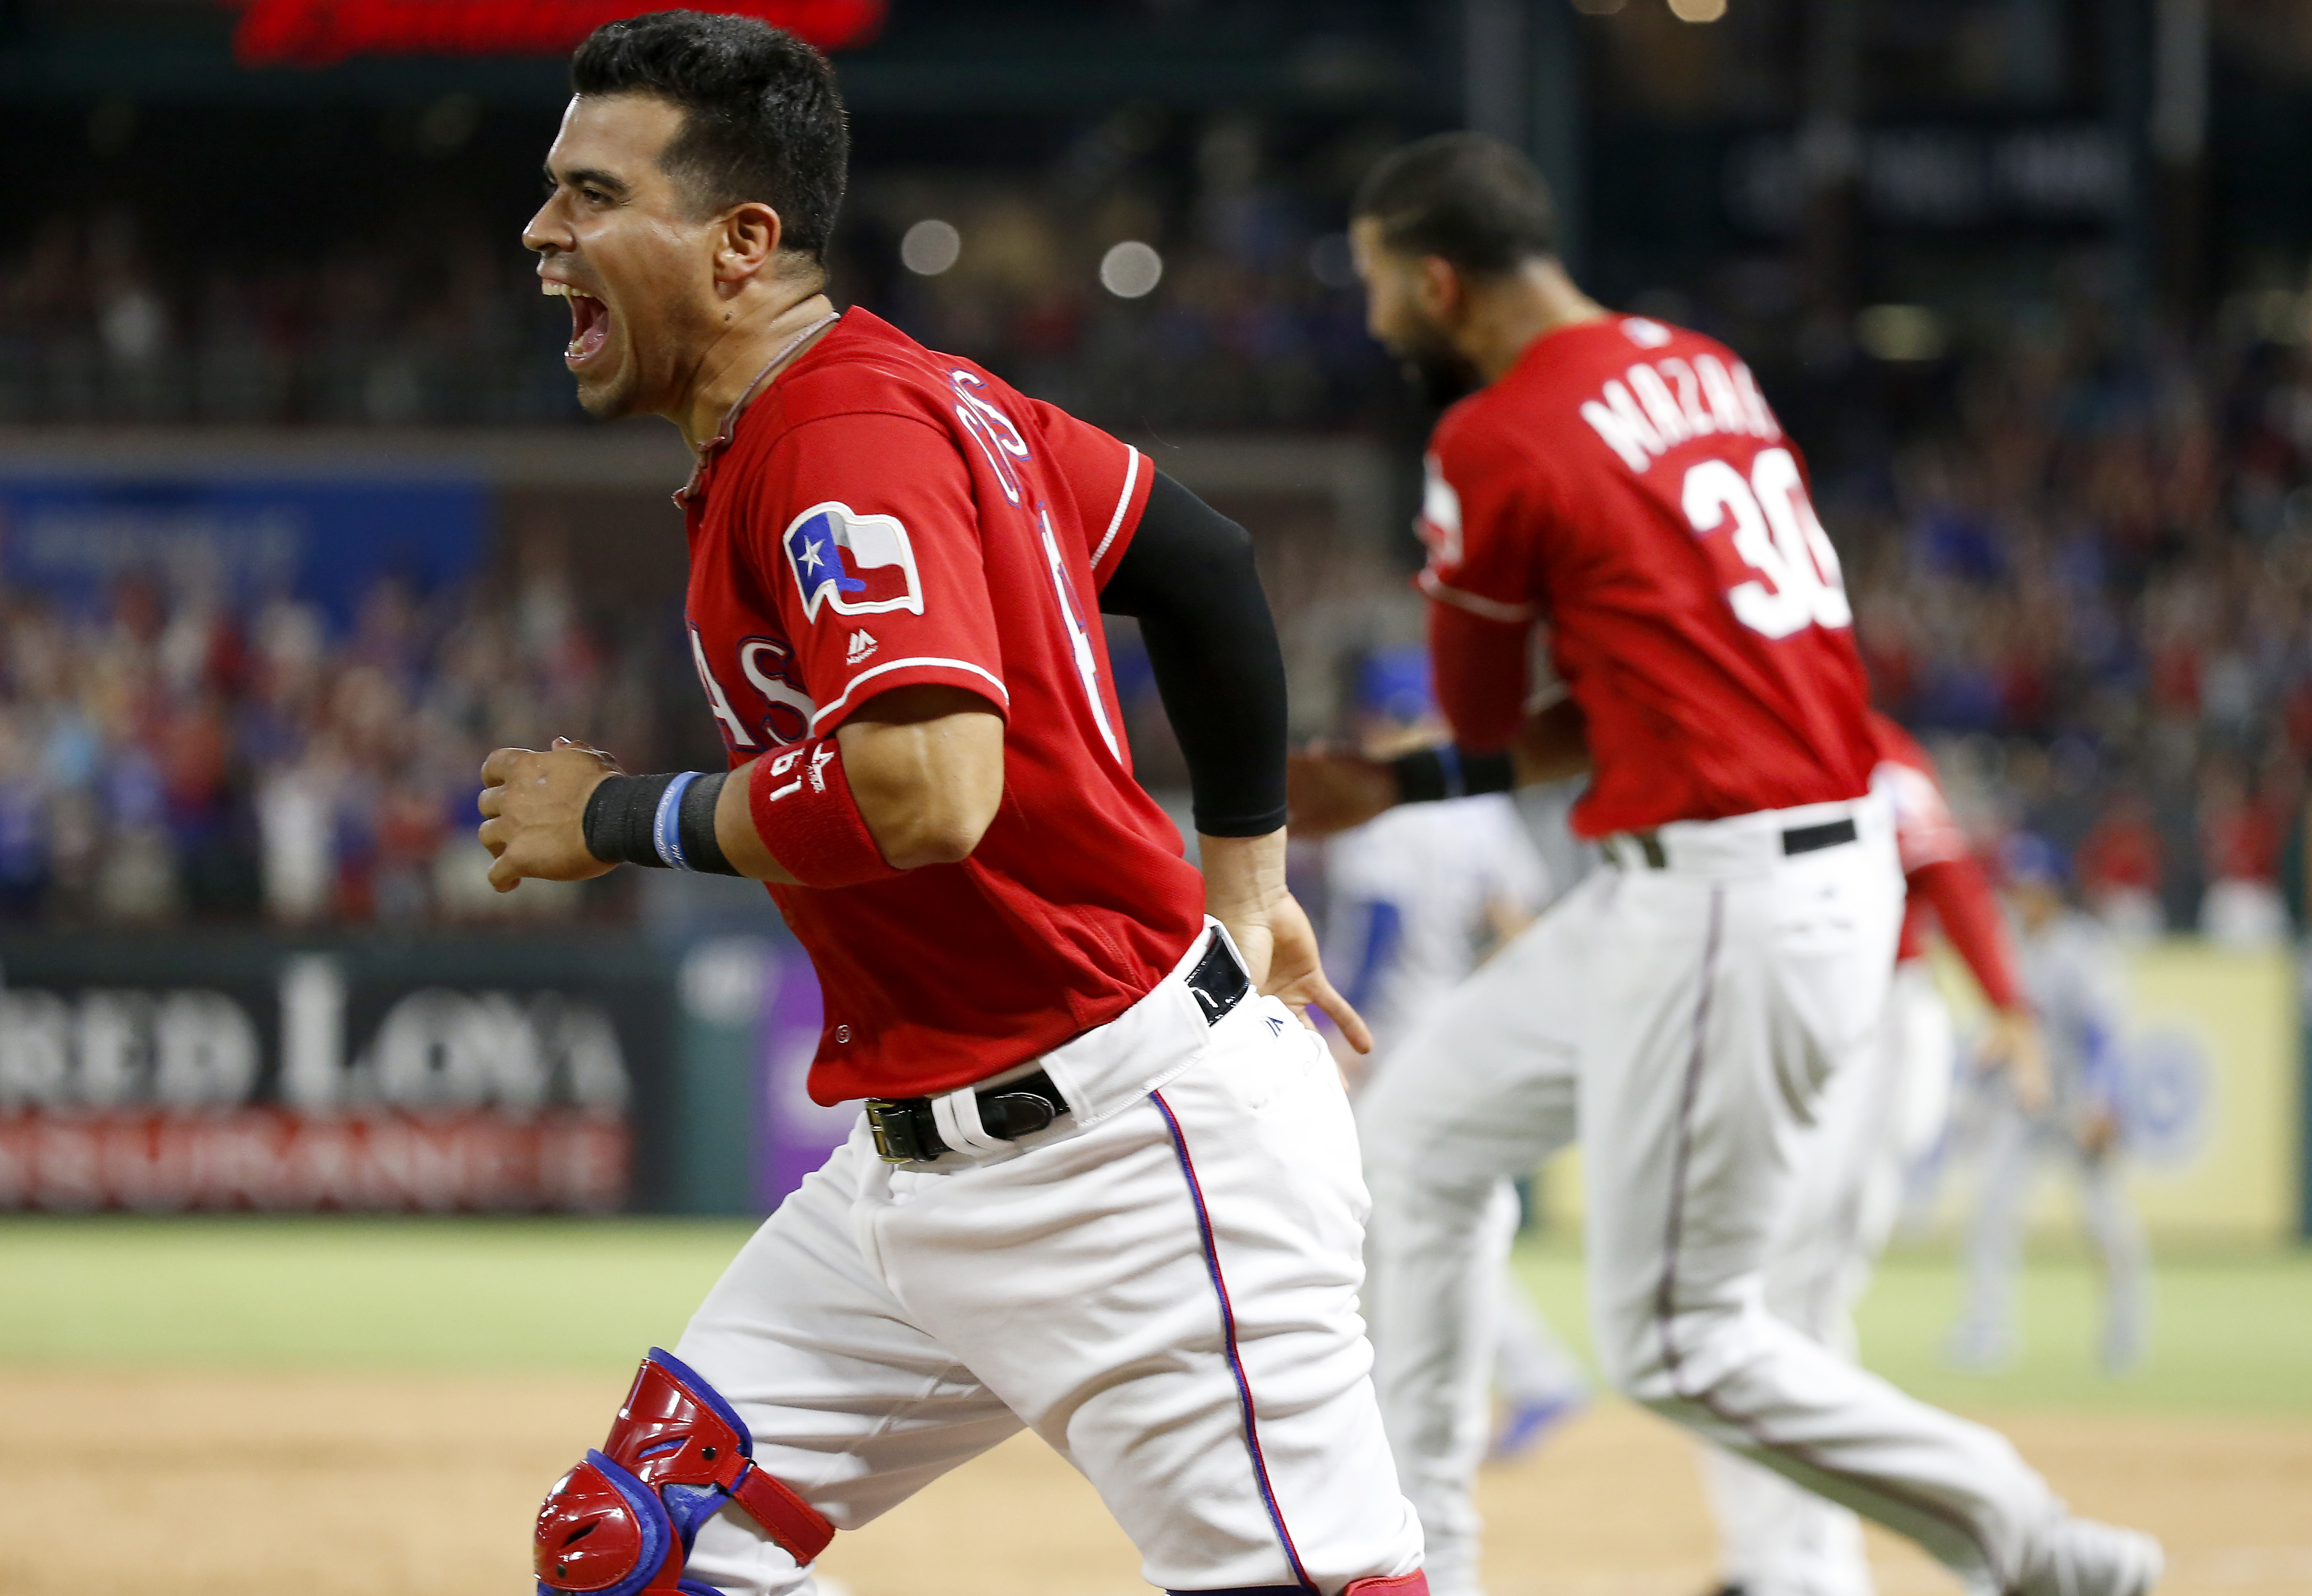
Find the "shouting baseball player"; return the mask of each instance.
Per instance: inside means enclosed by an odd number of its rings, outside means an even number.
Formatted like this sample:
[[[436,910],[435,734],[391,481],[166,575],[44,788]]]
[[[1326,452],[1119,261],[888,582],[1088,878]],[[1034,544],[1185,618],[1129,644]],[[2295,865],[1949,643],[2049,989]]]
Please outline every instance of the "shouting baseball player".
[[[493,753],[481,804],[494,883],[591,878],[624,863],[762,879],[819,971],[827,1019],[810,1086],[820,1102],[867,1099],[857,1131],[747,1243],[670,1354],[652,1349],[603,1443],[552,1488],[536,1526],[540,1593],[795,1592],[826,1543],[1027,1425],[1085,1473],[1139,1548],[1148,1579],[1170,1592],[1420,1593],[1420,1533],[1388,1458],[1357,1310],[1364,1197],[1349,1107],[1321,1040],[1294,1013],[1314,1001],[1362,1040],[1362,1024],[1324,981],[1309,923],[1283,888],[1283,671],[1247,539],[1122,444],[824,294],[821,259],[845,179],[845,116],[823,59],[753,20],[673,11],[603,27],[578,49],[545,202],[524,232],[547,292],[570,299],[569,370],[592,414],[665,416],[697,454],[687,488],[689,646],[728,753],[726,771],[629,776],[582,745]],[[1204,874],[1133,778],[1097,612],[1135,613],[1190,767]]]
[[[2001,1436],[1912,1399],[1767,1311],[1763,1282],[1799,1144],[1837,1071],[1870,1053],[1888,988],[1902,909],[1901,880],[1886,808],[1868,795],[1874,759],[1847,599],[1799,458],[1743,364],[1720,344],[1648,319],[1608,313],[1581,294],[1554,255],[1551,206],[1538,174],[1507,145],[1476,135],[1443,135],[1397,152],[1368,176],[1353,210],[1351,236],[1374,331],[1440,399],[1465,391],[1434,432],[1422,516],[1437,692],[1460,747],[1379,763],[1336,754],[1301,761],[1305,820],[1354,824],[1397,798],[1432,798],[1590,770],[1573,823],[1611,859],[1476,975],[1440,1018],[1384,1077],[1420,1084],[1390,1115],[1365,1114],[1372,1232],[1377,1376],[1402,1477],[1423,1518],[1432,1584],[1455,1594],[1477,1589],[1474,1513],[1450,1421],[1471,1302],[1501,1259],[1476,1241],[1493,1183],[1536,1164],[1581,1127],[1585,1144],[1587,1258],[1596,1347],[1618,1389],[1700,1434],[1914,1539],[1971,1583],[2028,1596],[2141,1596],[2162,1567],[2149,1538],[2073,1518]],[[1528,710],[1528,648],[1539,622],[1568,696],[1538,714]]]
[[[1801,1150],[1784,1214],[1772,1239],[1764,1279],[1768,1311],[1845,1357],[1855,1355],[1852,1308],[1860,1299],[1896,1218],[1906,1173],[1940,1140],[1948,1116],[1956,1054],[1953,1025],[1924,957],[1927,935],[1936,925],[1973,974],[1988,1005],[1987,1028],[1976,1052],[1980,1066],[2001,1073],[2014,1101],[2042,1104],[2048,1094],[2045,1047],[2019,977],[2016,949],[1992,890],[1943,795],[1931,758],[1901,726],[1874,711],[1869,720],[1877,764],[1871,785],[1889,804],[1907,900],[1891,990],[1872,1052],[1832,1076]],[[1723,1596],[1868,1596],[1871,1584],[1860,1524],[1852,1512],[1721,1447],[1703,1446],[1703,1472],[1721,1538]]]

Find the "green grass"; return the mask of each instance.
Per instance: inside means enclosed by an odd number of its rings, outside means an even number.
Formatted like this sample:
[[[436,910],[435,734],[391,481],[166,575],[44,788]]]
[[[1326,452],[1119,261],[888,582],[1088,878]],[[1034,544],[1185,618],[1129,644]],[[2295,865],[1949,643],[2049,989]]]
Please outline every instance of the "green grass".
[[[489,1370],[623,1368],[651,1344],[669,1345],[753,1227],[742,1222],[281,1219],[255,1217],[0,1220],[0,1361],[130,1364]]]
[[[1948,1250],[1899,1250],[1885,1260],[1857,1315],[1864,1363],[1904,1389],[1931,1402],[1957,1408],[2083,1407],[2299,1415],[2312,1412],[2312,1251],[2182,1253],[2158,1261],[2151,1352],[2140,1371],[2117,1381],[2101,1374],[2095,1359],[2097,1281],[2091,1261],[2080,1254],[2051,1250],[2030,1257],[2019,1296],[2024,1347],[2013,1368],[1996,1375],[1965,1374],[1943,1365],[1940,1350],[1959,1304],[1959,1274]],[[1580,1256],[1570,1243],[1548,1239],[1521,1246],[1517,1263],[1541,1306],[1569,1343],[1588,1357],[1590,1346]]]
[[[89,1217],[0,1219],[0,1363],[233,1367],[623,1370],[647,1344],[669,1344],[750,1230],[745,1222]],[[1957,1274],[1945,1253],[1915,1250],[1889,1258],[1860,1315],[1865,1361],[1917,1395],[1960,1408],[2054,1407],[2312,1414],[2312,1253],[2188,1253],[2160,1260],[2153,1352],[2142,1372],[2124,1381],[2106,1380],[2094,1366],[2095,1276],[2084,1258],[2054,1251],[2032,1258],[2021,1293],[2026,1351],[2011,1372],[1990,1378],[1946,1370],[1936,1355],[1957,1302]],[[1521,1249],[1518,1262],[1548,1315],[1579,1350],[1589,1345],[1579,1256],[1568,1243],[1546,1239]]]

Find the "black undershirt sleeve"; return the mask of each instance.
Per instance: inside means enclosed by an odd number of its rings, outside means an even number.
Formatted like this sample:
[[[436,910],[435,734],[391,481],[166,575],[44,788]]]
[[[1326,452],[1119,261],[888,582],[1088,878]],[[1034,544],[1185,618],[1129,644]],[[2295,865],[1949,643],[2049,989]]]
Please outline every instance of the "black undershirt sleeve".
[[[1286,681],[1274,621],[1259,581],[1249,535],[1160,470],[1133,538],[1100,594],[1102,611],[1138,618],[1160,697],[1188,767],[1197,831],[1215,837],[1256,837],[1275,830],[1285,821]]]

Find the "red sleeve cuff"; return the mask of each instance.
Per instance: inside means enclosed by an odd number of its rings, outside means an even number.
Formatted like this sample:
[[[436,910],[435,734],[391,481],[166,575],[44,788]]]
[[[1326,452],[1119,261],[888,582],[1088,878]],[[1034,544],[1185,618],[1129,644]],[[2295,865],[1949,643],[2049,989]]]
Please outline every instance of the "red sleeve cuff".
[[[863,662],[859,669],[848,674],[838,695],[815,709],[810,729],[814,736],[828,736],[865,702],[880,693],[903,686],[931,682],[959,686],[979,695],[1008,721],[1009,696],[1003,680],[992,671],[968,661],[938,656],[905,656],[883,661]]]
[[[1104,587],[1127,550],[1147,503],[1155,471],[1152,464],[1135,448],[1125,445],[1129,461],[1119,495],[1103,521],[1095,522],[1086,529],[1093,538],[1090,561],[1095,590]],[[1105,506],[1084,506],[1088,517]]]

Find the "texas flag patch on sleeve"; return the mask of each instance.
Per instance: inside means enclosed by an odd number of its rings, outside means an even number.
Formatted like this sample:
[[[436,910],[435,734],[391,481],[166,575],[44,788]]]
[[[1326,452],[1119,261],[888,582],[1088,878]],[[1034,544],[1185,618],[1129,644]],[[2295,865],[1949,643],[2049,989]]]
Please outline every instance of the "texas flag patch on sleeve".
[[[907,531],[898,520],[888,514],[861,514],[839,501],[815,504],[794,518],[784,535],[784,547],[809,621],[815,622],[822,601],[838,613],[851,615],[904,609],[920,616],[924,611],[922,588]]]

